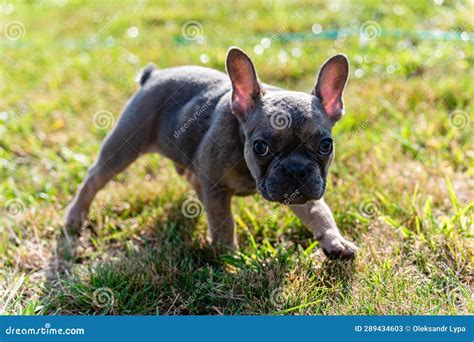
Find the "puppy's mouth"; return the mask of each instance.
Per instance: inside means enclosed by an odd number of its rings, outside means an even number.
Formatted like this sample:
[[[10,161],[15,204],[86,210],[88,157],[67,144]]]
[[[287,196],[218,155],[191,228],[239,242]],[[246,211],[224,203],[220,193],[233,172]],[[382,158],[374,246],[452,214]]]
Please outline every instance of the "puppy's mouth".
[[[315,193],[313,191],[309,194],[302,189],[295,188],[293,191],[282,192],[278,191],[272,191],[272,189],[268,189],[266,182],[263,180],[258,183],[258,189],[262,196],[267,200],[273,202],[277,202],[286,205],[300,205],[305,203],[311,200],[318,200],[322,198],[324,194],[325,190],[325,186],[321,187],[321,189]]]

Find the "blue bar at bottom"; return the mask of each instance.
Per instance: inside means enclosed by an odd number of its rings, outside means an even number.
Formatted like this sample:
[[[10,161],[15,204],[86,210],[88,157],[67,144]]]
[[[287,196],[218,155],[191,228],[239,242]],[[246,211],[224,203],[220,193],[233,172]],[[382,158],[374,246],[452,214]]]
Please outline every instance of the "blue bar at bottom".
[[[121,341],[155,341],[172,342],[191,341],[195,342],[204,341],[208,342],[219,341],[257,342],[338,341],[444,341],[474,341],[473,326],[474,316],[290,316],[127,316],[0,316],[0,341],[86,341],[90,342]]]

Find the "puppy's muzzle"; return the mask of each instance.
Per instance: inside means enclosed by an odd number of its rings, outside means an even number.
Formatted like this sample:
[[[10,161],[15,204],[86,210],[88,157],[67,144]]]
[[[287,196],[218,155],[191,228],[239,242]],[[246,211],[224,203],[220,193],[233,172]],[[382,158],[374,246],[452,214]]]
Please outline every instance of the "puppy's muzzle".
[[[282,164],[282,174],[286,177],[293,181],[299,181],[303,183],[307,180],[309,173],[310,175],[311,168],[309,164],[305,164],[298,162],[291,162],[293,163]]]

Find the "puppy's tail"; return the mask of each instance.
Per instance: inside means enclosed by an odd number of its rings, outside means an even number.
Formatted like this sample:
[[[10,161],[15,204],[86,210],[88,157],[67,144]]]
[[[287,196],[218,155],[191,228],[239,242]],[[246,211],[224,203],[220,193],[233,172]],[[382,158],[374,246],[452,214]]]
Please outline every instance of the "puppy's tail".
[[[143,69],[139,77],[139,82],[142,87],[147,81],[150,77],[153,71],[157,69],[156,68],[154,64],[150,63]]]

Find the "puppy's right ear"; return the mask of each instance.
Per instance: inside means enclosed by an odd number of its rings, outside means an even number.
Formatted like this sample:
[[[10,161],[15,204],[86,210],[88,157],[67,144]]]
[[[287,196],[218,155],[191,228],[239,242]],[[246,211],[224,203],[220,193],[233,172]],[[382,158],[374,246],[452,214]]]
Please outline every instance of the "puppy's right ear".
[[[338,54],[327,60],[321,68],[318,78],[317,83],[312,92],[312,94],[318,97],[325,110],[326,113],[333,123],[339,120],[344,114],[344,109],[342,97],[349,75],[349,63],[347,57],[341,54]]]
[[[252,107],[262,94],[262,87],[259,80],[254,66],[250,58],[241,50],[235,47],[231,47],[228,52],[226,60],[226,68],[232,84],[232,95],[231,104],[232,112],[243,119],[246,119],[246,114]]]

